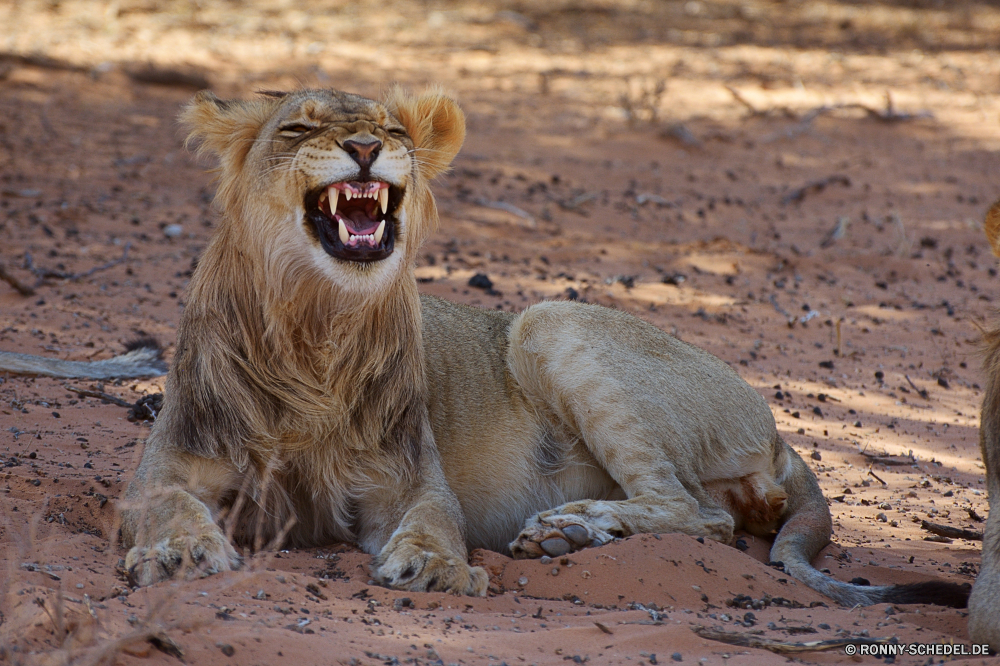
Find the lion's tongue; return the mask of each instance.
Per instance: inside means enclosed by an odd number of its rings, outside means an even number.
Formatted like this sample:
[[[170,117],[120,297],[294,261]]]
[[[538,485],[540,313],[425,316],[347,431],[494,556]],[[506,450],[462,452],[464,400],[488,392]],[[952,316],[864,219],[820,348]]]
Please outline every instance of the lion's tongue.
[[[379,225],[379,221],[375,220],[368,216],[366,212],[362,210],[353,210],[346,214],[338,212],[337,217],[342,218],[344,223],[348,230],[352,235],[364,235],[373,234]]]

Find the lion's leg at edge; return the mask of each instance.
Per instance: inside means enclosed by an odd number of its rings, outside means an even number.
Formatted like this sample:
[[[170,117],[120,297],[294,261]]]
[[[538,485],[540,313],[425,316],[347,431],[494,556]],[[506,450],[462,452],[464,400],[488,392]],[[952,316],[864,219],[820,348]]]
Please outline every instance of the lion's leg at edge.
[[[130,583],[139,586],[147,586],[177,575],[195,578],[238,568],[242,560],[215,521],[211,506],[217,506],[217,499],[234,483],[234,475],[228,467],[219,462],[178,453],[165,452],[147,445],[147,451],[134,478],[125,493],[121,514],[123,545],[130,547],[125,561]]]

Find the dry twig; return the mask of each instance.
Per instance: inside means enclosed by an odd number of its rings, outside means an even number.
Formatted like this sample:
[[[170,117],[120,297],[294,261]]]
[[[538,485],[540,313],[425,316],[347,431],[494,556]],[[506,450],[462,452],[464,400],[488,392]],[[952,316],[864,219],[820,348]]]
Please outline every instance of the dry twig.
[[[91,397],[101,399],[122,407],[131,408],[134,404],[110,394],[95,390],[75,388],[63,382],[62,387],[82,397]]]
[[[131,243],[127,242],[123,248],[123,252],[121,257],[81,273],[68,273],[43,267],[35,267],[30,253],[25,253],[25,268],[30,271],[39,279],[35,286],[39,286],[44,279],[50,278],[63,279],[75,281],[89,277],[98,272],[106,270],[123,263],[127,261]]]
[[[847,645],[870,644],[890,644],[895,642],[895,638],[875,638],[855,636],[843,638],[816,641],[800,642],[789,642],[752,635],[748,633],[728,632],[714,630],[701,626],[693,626],[692,629],[699,637],[738,646],[764,649],[779,654],[800,653],[824,651],[841,648]]]
[[[793,202],[801,202],[809,192],[822,192],[828,185],[835,184],[840,184],[846,187],[850,187],[851,181],[846,175],[836,174],[814,181],[794,190],[783,197],[781,201],[781,205],[786,205]]]
[[[982,532],[953,527],[929,522],[925,520],[921,520],[921,528],[938,536],[954,539],[955,538],[977,541],[982,541],[984,536]]]

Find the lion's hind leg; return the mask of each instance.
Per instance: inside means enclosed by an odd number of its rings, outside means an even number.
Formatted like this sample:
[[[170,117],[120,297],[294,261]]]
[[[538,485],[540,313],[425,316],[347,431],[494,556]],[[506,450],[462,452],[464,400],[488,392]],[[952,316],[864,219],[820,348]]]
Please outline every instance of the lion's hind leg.
[[[692,497],[670,497],[664,494],[650,493],[629,499],[616,501],[596,500],[583,500],[567,503],[548,511],[540,512],[527,520],[524,529],[509,546],[515,559],[535,558],[547,555],[555,557],[585,548],[603,545],[615,539],[642,533],[683,533],[711,538],[726,543],[732,539],[734,524],[732,517],[720,507],[713,506],[711,502],[699,503]]]
[[[676,532],[729,542],[736,524],[724,504],[706,490],[702,479],[737,477],[770,469],[776,432],[770,410],[758,394],[721,361],[623,312],[567,302],[548,302],[530,307],[510,327],[507,367],[539,414],[580,442],[592,458],[619,486],[626,499],[611,501],[592,495],[574,495],[579,499],[533,516],[511,546],[515,556],[532,557],[551,551],[571,550],[631,534]],[[563,488],[573,488],[572,479],[554,478]]]

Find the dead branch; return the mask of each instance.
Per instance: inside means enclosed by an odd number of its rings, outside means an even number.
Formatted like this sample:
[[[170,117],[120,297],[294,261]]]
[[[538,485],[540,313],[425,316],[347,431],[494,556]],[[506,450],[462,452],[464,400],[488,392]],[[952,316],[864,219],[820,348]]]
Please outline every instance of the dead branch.
[[[904,376],[911,387],[925,400],[929,400],[929,394],[927,390],[917,387],[908,375],[904,375]]]
[[[35,287],[40,286],[45,279],[49,278],[64,279],[73,281],[77,281],[89,277],[98,272],[106,270],[123,263],[127,261],[131,243],[127,242],[123,248],[123,252],[121,257],[81,273],[69,273],[43,267],[35,267],[30,253],[25,252],[25,268],[30,271],[38,278]]]
[[[799,642],[788,642],[745,633],[717,631],[701,626],[693,626],[692,631],[702,638],[737,646],[764,649],[779,654],[800,653],[824,651],[841,648],[847,645],[870,644],[890,644],[895,642],[895,638],[875,638],[855,636],[850,637],[817,641]]]
[[[874,478],[878,481],[884,486],[888,485],[885,481],[875,474],[870,466],[868,471],[868,475]]]
[[[736,101],[747,109],[751,116],[756,116],[767,115],[767,112],[759,110],[754,106],[738,91],[734,88],[726,84],[725,89],[733,96]]]
[[[977,522],[983,522],[984,518],[977,513],[972,507],[968,507],[966,510],[971,519]]]
[[[907,466],[915,464],[916,460],[911,457],[907,458],[875,454],[862,451],[861,455],[866,458],[870,464],[879,464],[887,466]]]
[[[886,90],[885,95],[886,106],[881,110],[856,102],[817,106],[803,114],[796,125],[784,131],[765,136],[761,139],[761,143],[769,143],[779,138],[793,138],[809,130],[814,120],[822,115],[841,110],[861,110],[869,117],[881,122],[892,123],[921,119],[933,118],[933,114],[927,110],[916,113],[900,113],[895,110],[890,92]],[[736,93],[730,90],[739,101],[755,112],[751,115],[767,116],[772,115],[773,111],[757,111]],[[779,111],[796,118],[796,114],[785,107],[780,107]]]
[[[835,184],[840,184],[846,187],[850,187],[851,183],[850,179],[846,175],[836,174],[814,181],[794,190],[783,197],[781,201],[781,205],[786,205],[793,202],[799,202],[803,200],[808,193],[815,192],[822,192],[828,185]]]
[[[99,391],[88,389],[82,389],[73,387],[63,382],[62,386],[67,390],[77,394],[82,397],[92,397],[107,401],[122,407],[130,408],[136,405],[110,394]]]
[[[954,539],[956,538],[977,541],[982,541],[984,536],[982,532],[953,527],[929,522],[925,520],[921,520],[921,528],[938,536]]]
[[[758,109],[737,90],[731,86],[725,85],[726,90],[733,96],[735,100],[749,111],[748,117],[769,117],[779,115],[788,118],[797,118],[798,116],[793,110],[787,107],[774,107],[767,109]]]

